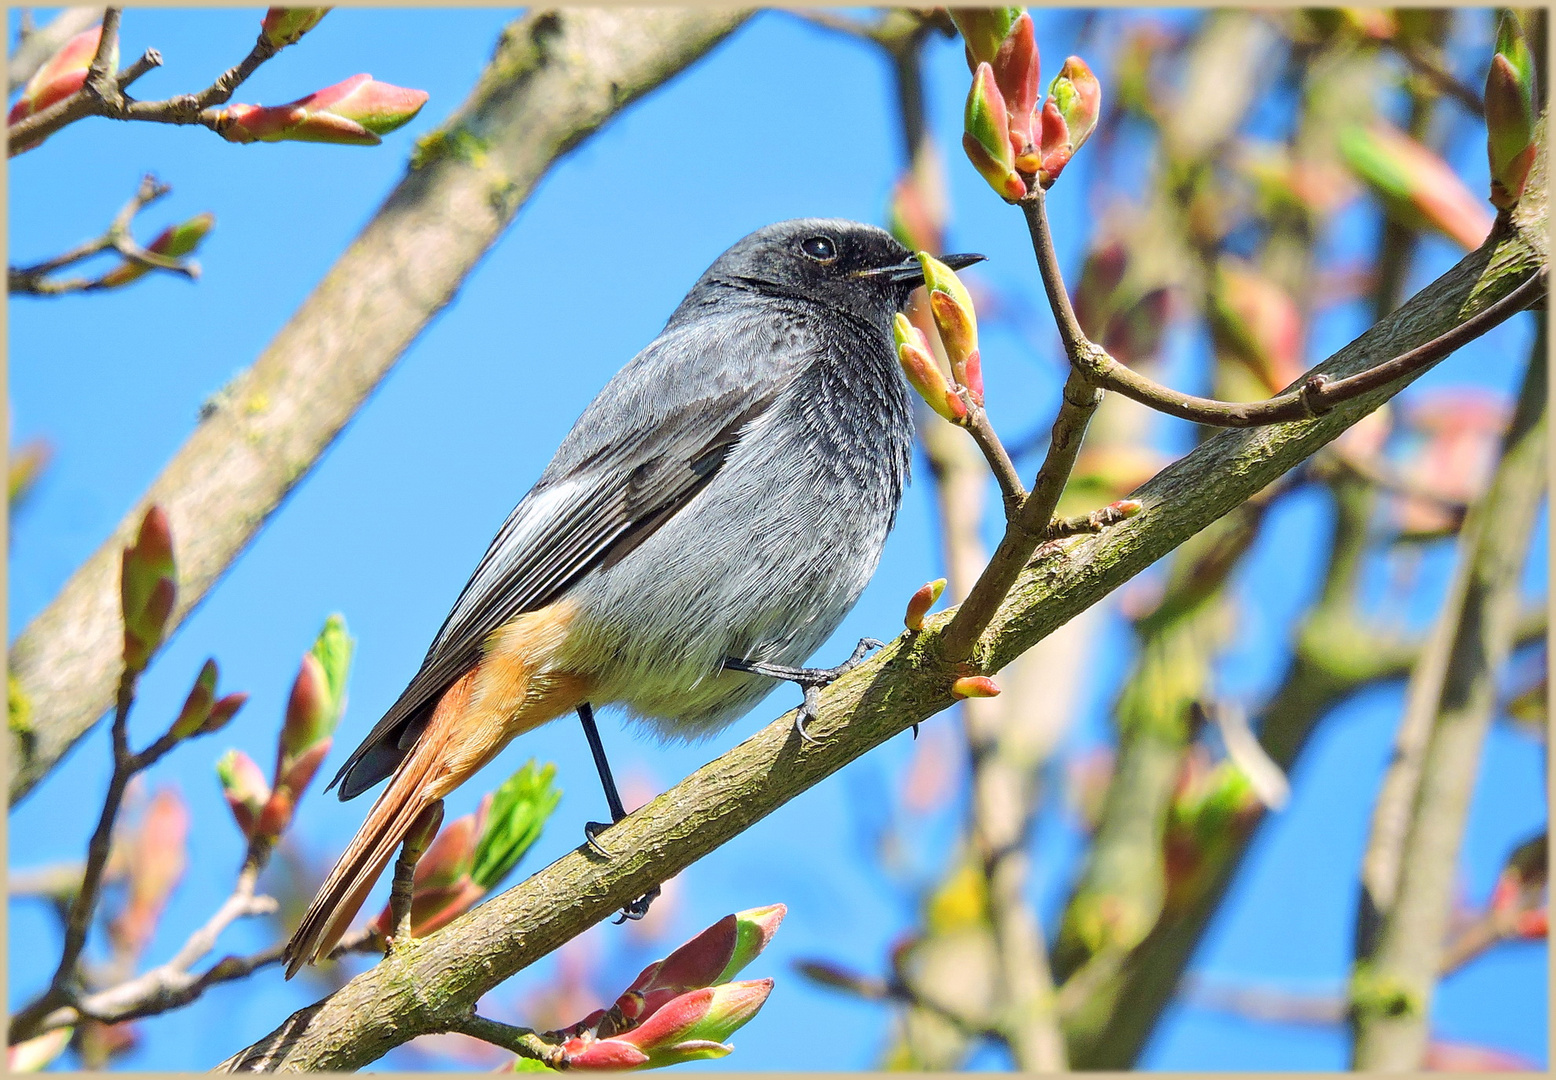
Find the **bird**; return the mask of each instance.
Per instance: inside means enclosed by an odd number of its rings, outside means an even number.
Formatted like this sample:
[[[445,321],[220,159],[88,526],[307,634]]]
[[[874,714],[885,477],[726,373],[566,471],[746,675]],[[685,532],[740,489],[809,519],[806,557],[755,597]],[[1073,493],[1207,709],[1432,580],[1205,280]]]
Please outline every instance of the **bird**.
[[[664,737],[694,740],[717,732],[751,709],[784,678],[812,691],[859,662],[872,640],[835,668],[797,667],[833,633],[873,575],[908,479],[914,423],[910,393],[892,347],[892,319],[925,278],[915,255],[882,228],[846,220],[807,218],[767,225],[734,243],[697,280],[656,338],[610,379],[579,417],[538,479],[504,522],[455,602],[413,679],[334,776],[342,801],[389,781],[308,908],[286,949],[286,978],[331,952],[419,815],[492,760],[513,737],[577,711],[594,755],[614,823],[625,816],[593,721],[593,707],[614,703]],[[941,260],[959,270],[984,257],[951,254]],[[640,917],[652,893],[623,910]],[[607,825],[589,825],[589,842]]]

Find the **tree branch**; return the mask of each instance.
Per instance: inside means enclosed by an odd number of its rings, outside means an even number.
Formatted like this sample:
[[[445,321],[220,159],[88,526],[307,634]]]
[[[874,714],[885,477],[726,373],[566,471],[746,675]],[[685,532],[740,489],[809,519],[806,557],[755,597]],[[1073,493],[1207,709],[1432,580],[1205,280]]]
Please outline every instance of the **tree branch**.
[[[422,329],[449,301],[552,164],[622,109],[699,58],[744,20],[745,12],[726,10],[575,10],[530,13],[509,26],[469,100],[437,131],[421,140],[414,167],[258,360],[220,393],[194,432],[120,525],[11,645],[9,669],[33,711],[30,727],[10,733],[10,800],[22,798],[95,723],[112,700],[119,637],[117,568],[120,550],[152,502],[166,506],[178,541],[179,599],[168,630],[186,617],[310,468]],[[486,148],[475,158],[457,149],[471,143]]]
[[[191,261],[165,257],[149,251],[133,240],[129,230],[134,218],[140,211],[172,190],[170,186],[159,182],[148,173],[142,180],[136,194],[119,212],[103,234],[60,255],[28,267],[8,267],[8,292],[14,294],[49,296],[114,287],[108,282],[106,274],[93,278],[50,279],[50,274],[105,251],[114,250],[127,260],[152,268],[177,273],[192,279],[199,276],[199,266]]]
[[[718,846],[859,756],[951,704],[949,688],[958,670],[944,659],[944,635],[952,612],[929,619],[923,632],[900,638],[822,692],[810,731],[819,745],[794,738],[791,715],[778,719],[614,827],[616,858],[604,861],[582,846],[433,935],[418,940],[322,1001],[299,1011],[268,1036],[222,1063],[225,1070],[357,1069],[418,1034],[448,1029],[482,994]],[[1403,380],[1351,401],[1314,420],[1254,430],[1221,432],[1157,475],[1137,493],[1147,509],[1102,533],[1062,542],[1020,575],[990,624],[984,662],[995,671],[1214,520],[1250,497],[1403,388]],[[1343,377],[1426,341],[1506,296],[1546,263],[1544,180],[1541,170],[1517,213],[1485,245],[1318,368],[1332,377]]]
[[[94,68],[82,89],[67,99],[9,126],[8,139],[13,148],[33,145],[71,123],[92,116],[183,125],[200,124],[214,131],[219,127],[220,113],[213,107],[227,102],[238,86],[281,49],[261,34],[245,59],[222,74],[203,91],[158,101],[135,101],[122,92],[143,74],[162,63],[161,54],[153,48],[111,80],[105,80],[106,66],[99,70],[98,63],[117,51],[120,9],[109,8],[104,18],[104,30]]]
[[[1431,707],[1406,827],[1398,845],[1397,887],[1389,903],[1382,905],[1373,950],[1359,953],[1352,978],[1351,999],[1356,1035],[1352,1061],[1358,1069],[1409,1069],[1421,1066],[1428,1042],[1430,1005],[1442,959],[1458,865],[1458,856],[1485,735],[1495,711],[1498,675],[1511,650],[1521,577],[1545,483],[1547,376],[1543,322],[1499,466],[1486,500],[1470,512],[1472,520],[1462,532],[1463,583],[1443,612],[1443,622],[1452,628],[1441,676],[1421,694]]]

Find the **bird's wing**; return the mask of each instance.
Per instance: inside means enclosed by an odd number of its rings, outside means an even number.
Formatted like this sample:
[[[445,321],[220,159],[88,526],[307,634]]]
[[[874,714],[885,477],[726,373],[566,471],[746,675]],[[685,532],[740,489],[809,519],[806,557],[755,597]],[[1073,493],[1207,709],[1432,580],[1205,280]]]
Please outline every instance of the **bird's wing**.
[[[713,478],[752,421],[772,405],[800,364],[770,362],[763,371],[729,372],[730,364],[711,362],[706,347],[689,356],[686,333],[663,335],[609,384],[579,420],[538,483],[508,517],[460,595],[413,680],[334,778],[344,801],[388,775],[412,743],[441,693],[481,659],[483,645],[491,633],[518,615],[544,607],[595,566],[621,558],[689,502]],[[714,336],[712,351],[741,357],[757,327],[747,324]]]

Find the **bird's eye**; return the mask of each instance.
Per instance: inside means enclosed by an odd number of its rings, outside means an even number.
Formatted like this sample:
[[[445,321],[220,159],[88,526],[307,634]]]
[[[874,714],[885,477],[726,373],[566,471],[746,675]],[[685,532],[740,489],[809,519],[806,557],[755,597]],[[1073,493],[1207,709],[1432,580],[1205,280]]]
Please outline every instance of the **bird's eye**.
[[[800,247],[807,256],[822,262],[830,262],[836,259],[836,251],[833,241],[827,237],[818,235],[805,239]]]

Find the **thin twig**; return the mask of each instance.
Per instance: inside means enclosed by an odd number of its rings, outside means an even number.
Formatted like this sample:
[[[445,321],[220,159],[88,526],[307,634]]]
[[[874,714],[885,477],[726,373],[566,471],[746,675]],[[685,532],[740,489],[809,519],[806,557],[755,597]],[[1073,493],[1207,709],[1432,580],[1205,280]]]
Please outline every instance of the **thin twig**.
[[[1443,66],[1440,57],[1429,56],[1413,42],[1393,38],[1386,42],[1389,48],[1402,58],[1414,72],[1424,77],[1437,89],[1457,101],[1476,117],[1484,116],[1485,104],[1481,95]]]
[[[108,279],[113,270],[94,278],[77,277],[64,279],[50,278],[53,273],[111,249],[129,262],[195,279],[201,273],[198,264],[192,260],[172,258],[150,251],[134,240],[130,233],[131,222],[141,210],[170,192],[171,187],[158,181],[149,173],[142,180],[136,193],[119,212],[103,234],[60,255],[30,266],[8,269],[8,292],[15,294],[50,296],[118,287]]]
[[[1489,910],[1450,938],[1444,947],[1438,973],[1440,979],[1456,972],[1496,946],[1518,937],[1518,921],[1527,911],[1518,907],[1507,910]]]
[[[1353,376],[1332,380],[1320,375],[1307,376],[1297,388],[1267,400],[1247,403],[1227,402],[1180,393],[1137,373],[1089,341],[1081,350],[1087,379],[1099,386],[1114,391],[1168,415],[1212,426],[1241,428],[1304,420],[1321,415],[1339,404],[1424,370],[1520,311],[1540,303],[1546,290],[1546,271],[1542,268],[1501,300],[1431,340]]]
[[[1015,465],[989,420],[986,411],[980,406],[975,406],[969,411],[965,427],[988,463],[1000,487],[1007,520],[1013,517],[1019,510],[1027,494]]]
[[[447,1022],[447,1030],[460,1033],[503,1048],[523,1058],[538,1061],[552,1068],[560,1067],[562,1057],[561,1045],[530,1029],[502,1023],[479,1015],[473,1012],[455,1017]]]
[[[85,84],[76,94],[8,127],[11,153],[33,145],[69,124],[90,116],[181,125],[199,124],[219,133],[222,123],[222,111],[215,107],[226,104],[236,89],[280,50],[261,33],[248,55],[238,64],[224,72],[200,93],[179,95],[159,101],[135,101],[123,90],[146,72],[162,63],[160,52],[148,49],[139,59],[112,78],[106,77],[106,60],[117,49],[119,9],[109,8],[103,23],[103,34],[96,60]]]
[[[1086,427],[1103,397],[1084,372],[1082,357],[1089,344],[1075,315],[1061,275],[1046,213],[1044,190],[1036,185],[1022,204],[1039,270],[1070,366],[1046,456],[1031,491],[1009,524],[995,553],[947,629],[944,646],[947,658],[956,664],[968,659],[1014,582],[1046,534],[1077,457]]]
[[[127,673],[120,681],[111,733],[114,765],[98,824],[89,842],[86,862],[80,886],[69,906],[60,961],[46,991],[12,1018],[8,1036],[13,1044],[38,1034],[36,1024],[57,1006],[70,1002],[77,982],[77,970],[93,915],[97,909],[104,873],[112,849],[112,834],[128,783],[135,773],[135,756],[128,750],[127,717],[134,700],[135,677]]]

